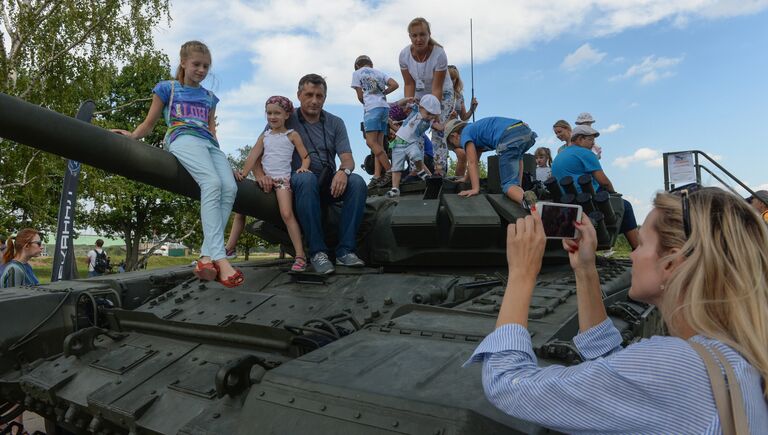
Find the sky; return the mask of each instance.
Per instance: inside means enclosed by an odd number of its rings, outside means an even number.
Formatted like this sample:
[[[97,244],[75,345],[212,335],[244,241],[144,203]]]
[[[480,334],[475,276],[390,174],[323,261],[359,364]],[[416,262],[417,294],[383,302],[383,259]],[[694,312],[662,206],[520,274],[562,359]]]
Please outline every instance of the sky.
[[[601,165],[613,184],[633,205],[640,223],[650,210],[654,193],[664,187],[661,153],[697,149],[705,152],[752,188],[768,189],[768,173],[764,168],[768,139],[766,97],[768,93],[768,29],[768,0],[615,0],[481,1],[465,2],[422,0],[324,0],[226,1],[179,0],[171,2],[171,21],[155,28],[155,42],[177,66],[179,46],[188,39],[202,40],[210,47],[213,59],[211,73],[203,84],[219,96],[217,133],[223,150],[228,153],[255,142],[265,124],[264,103],[270,95],[286,95],[297,105],[297,80],[308,72],[325,76],[329,86],[325,109],[345,120],[359,174],[369,178],[359,167],[368,151],[358,127],[364,111],[350,85],[354,59],[362,53],[371,56],[375,67],[388,73],[402,85],[389,99],[402,98],[403,82],[397,59],[400,51],[409,43],[406,25],[413,17],[422,16],[431,22],[433,38],[444,46],[450,64],[457,65],[464,81],[467,105],[472,86],[479,103],[477,118],[500,116],[523,119],[539,134],[536,146],[549,146],[554,154],[559,144],[550,127],[560,118],[573,123],[578,114],[587,110],[597,120],[593,127],[602,132],[597,142],[603,149]],[[716,185],[716,180],[704,175],[703,184]],[[470,44],[470,17],[474,25]]]

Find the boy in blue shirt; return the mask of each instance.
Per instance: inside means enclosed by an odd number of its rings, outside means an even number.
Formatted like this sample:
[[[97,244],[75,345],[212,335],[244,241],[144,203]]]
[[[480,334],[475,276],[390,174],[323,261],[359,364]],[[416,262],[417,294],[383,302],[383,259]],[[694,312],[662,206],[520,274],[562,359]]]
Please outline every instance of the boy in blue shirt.
[[[498,117],[487,117],[470,124],[456,119],[447,122],[445,132],[448,142],[453,146],[463,149],[466,155],[468,176],[471,184],[471,189],[459,192],[460,196],[468,197],[478,194],[480,190],[478,164],[479,158],[483,151],[495,150],[499,157],[499,169],[502,187],[502,191],[511,199],[522,204],[524,192],[521,186],[521,174],[523,167],[522,155],[534,145],[537,134],[530,129],[527,124],[517,119]]]

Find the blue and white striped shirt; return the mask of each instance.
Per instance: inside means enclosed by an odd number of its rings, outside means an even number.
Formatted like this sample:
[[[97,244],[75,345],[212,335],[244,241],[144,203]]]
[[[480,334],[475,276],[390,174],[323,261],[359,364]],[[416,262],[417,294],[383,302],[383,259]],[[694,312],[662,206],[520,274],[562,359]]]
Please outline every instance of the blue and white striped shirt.
[[[485,338],[465,365],[474,362],[483,362],[483,384],[488,400],[507,414],[557,430],[570,433],[704,434],[718,434],[722,432],[708,376],[703,361],[685,340],[674,337],[655,336],[622,349],[620,333],[607,318],[600,324],[574,337],[574,343],[586,362],[568,367],[555,365],[538,367],[529,332],[520,324],[508,324],[500,327]],[[760,373],[734,350],[718,341],[695,335],[691,340],[721,350],[733,367],[741,387],[751,434],[768,434],[768,404],[763,394]]]

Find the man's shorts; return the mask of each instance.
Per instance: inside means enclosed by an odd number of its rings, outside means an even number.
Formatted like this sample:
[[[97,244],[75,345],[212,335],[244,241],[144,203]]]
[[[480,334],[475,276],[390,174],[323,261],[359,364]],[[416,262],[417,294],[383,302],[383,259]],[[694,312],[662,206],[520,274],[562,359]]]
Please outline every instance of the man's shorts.
[[[386,131],[388,127],[388,119],[389,109],[382,107],[378,107],[365,111],[364,117],[364,126],[365,132]]]
[[[406,162],[409,159],[414,162],[418,162],[423,160],[423,152],[417,141],[403,146],[397,146],[392,149],[392,164],[391,171],[393,172],[404,171]]]

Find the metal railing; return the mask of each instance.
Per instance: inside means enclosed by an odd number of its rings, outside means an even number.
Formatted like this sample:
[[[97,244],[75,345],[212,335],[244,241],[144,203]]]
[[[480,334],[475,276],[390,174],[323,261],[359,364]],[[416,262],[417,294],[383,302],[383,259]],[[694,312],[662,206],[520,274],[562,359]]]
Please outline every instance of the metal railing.
[[[741,196],[732,186],[711,169],[701,163],[700,157],[704,158],[718,169],[729,178],[749,193],[752,197],[756,198],[768,206],[768,202],[757,196],[753,190],[729,171],[704,152],[699,150],[689,150],[685,151],[668,152],[663,154],[664,179],[664,189],[668,191],[680,185],[691,183],[701,183],[701,174],[703,170],[735,194]],[[679,163],[678,167],[675,163],[670,164],[671,160]],[[684,179],[692,176],[696,179]],[[678,179],[679,183],[675,183]]]

